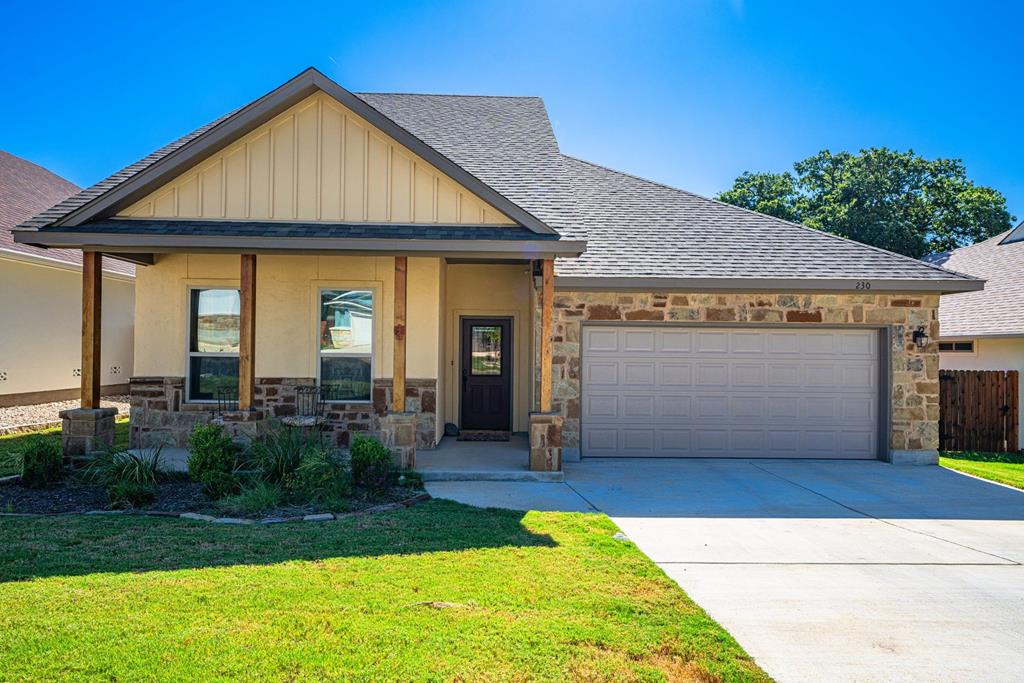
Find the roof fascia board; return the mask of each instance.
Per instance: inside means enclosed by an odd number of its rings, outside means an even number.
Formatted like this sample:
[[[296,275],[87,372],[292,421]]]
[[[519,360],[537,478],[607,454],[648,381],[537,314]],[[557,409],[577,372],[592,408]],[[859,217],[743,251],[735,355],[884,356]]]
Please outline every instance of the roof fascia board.
[[[577,256],[585,251],[586,243],[582,241],[558,240],[432,240],[373,238],[271,237],[203,235],[149,235],[110,233],[89,233],[86,228],[61,232],[18,231],[14,238],[17,242],[43,246],[74,248],[111,253],[116,251],[158,253],[175,251],[186,252],[202,249],[239,252],[271,251],[280,253],[313,252],[335,252],[396,254],[394,253],[440,255],[445,253],[472,254],[476,257],[490,255],[515,255],[529,259],[559,256]]]
[[[979,339],[984,340],[1017,339],[1024,339],[1024,331],[1019,332],[985,333],[959,333],[946,335],[940,333],[938,341],[966,341]]]
[[[81,272],[82,265],[41,255],[0,248],[0,259],[4,259],[23,263],[72,272]],[[112,270],[102,269],[103,277],[128,282],[135,282],[134,276]]]
[[[761,278],[603,278],[563,276],[555,278],[555,288],[566,291],[698,291],[760,292],[769,291],[804,292],[831,291],[845,291],[851,294],[877,292],[910,292],[933,293],[975,291],[983,289],[985,281],[976,279],[951,279],[933,280],[864,278],[860,279]],[[870,290],[858,289],[857,284],[870,282]]]
[[[318,90],[323,91],[399,142],[518,223],[539,234],[559,234],[548,226],[383,114],[314,68],[309,68],[278,88],[251,103],[201,135],[54,223],[58,226],[75,227],[95,218],[109,215],[141,198],[187,169],[194,166]]]

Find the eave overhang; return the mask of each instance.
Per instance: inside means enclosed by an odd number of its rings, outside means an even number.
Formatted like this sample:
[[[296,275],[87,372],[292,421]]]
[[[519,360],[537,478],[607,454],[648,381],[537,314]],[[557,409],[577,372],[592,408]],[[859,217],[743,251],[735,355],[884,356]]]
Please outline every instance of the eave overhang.
[[[978,279],[929,279],[825,278],[749,278],[743,277],[683,278],[555,276],[555,290],[572,291],[628,291],[633,292],[656,291],[693,292],[710,291],[737,292],[762,292],[769,291],[802,292],[839,291],[854,294],[886,293],[891,292],[949,293],[982,290],[986,281]]]
[[[395,234],[406,226],[388,226],[377,235],[372,233],[359,236],[332,235],[324,234],[332,226],[317,226],[322,234],[286,234],[266,235],[210,231],[187,234],[90,230],[90,226],[65,230],[46,228],[38,231],[12,230],[16,242],[45,247],[71,248],[115,254],[200,252],[307,254],[342,253],[368,255],[458,255],[462,257],[536,259],[557,257],[575,257],[585,252],[586,242],[536,235],[528,238],[525,230],[513,237],[495,238],[496,230],[486,230],[486,236],[472,239],[454,239],[441,234],[434,237]],[[462,226],[450,226],[456,235],[475,229]],[[439,226],[410,226],[419,230],[439,230]],[[281,224],[267,224],[280,230]],[[336,226],[343,229],[353,226]]]

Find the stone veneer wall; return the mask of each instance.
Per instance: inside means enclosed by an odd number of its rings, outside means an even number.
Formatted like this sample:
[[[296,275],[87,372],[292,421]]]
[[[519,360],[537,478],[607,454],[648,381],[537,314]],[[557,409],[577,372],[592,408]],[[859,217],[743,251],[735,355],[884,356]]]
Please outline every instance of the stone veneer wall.
[[[553,333],[553,410],[565,417],[562,434],[562,449],[579,454],[580,434],[580,323],[591,321],[626,321],[653,322],[783,324],[806,325],[862,325],[890,330],[891,394],[891,449],[932,451],[938,448],[939,393],[937,340],[939,335],[937,315],[939,295],[895,294],[755,294],[566,292],[557,291],[554,298]],[[912,341],[913,331],[922,325],[932,340],[925,349],[919,349]],[[535,329],[539,329],[539,312],[535,311]]]
[[[189,435],[196,425],[208,423],[213,417],[215,405],[184,403],[184,377],[138,377],[131,379],[130,443],[132,447],[148,447],[158,445],[185,447]],[[380,434],[380,418],[388,413],[393,385],[390,379],[375,379],[371,403],[328,402],[324,410],[324,430],[337,446],[346,447],[353,433]],[[296,386],[315,384],[314,378],[258,378],[254,393],[254,409],[259,412],[256,417],[278,418],[294,415],[296,408]],[[421,449],[434,448],[436,437],[436,379],[406,379],[407,412],[416,413],[416,448]]]

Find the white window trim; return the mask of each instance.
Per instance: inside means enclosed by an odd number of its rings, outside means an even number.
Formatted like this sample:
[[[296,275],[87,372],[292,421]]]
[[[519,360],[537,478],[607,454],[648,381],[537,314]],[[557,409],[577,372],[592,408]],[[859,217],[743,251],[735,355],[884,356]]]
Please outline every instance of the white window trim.
[[[368,399],[330,400],[325,402],[357,405],[372,405],[373,399],[374,381],[376,377],[376,367],[378,323],[382,302],[380,296],[381,289],[375,286],[346,284],[341,285],[317,284],[315,298],[316,312],[314,319],[315,380],[318,387],[322,387],[321,377],[322,359],[323,355],[370,359],[370,394]],[[320,327],[322,312],[322,293],[329,290],[358,291],[365,291],[371,293],[373,305],[370,329],[371,329],[370,354],[364,354],[324,351],[320,346]]]
[[[184,401],[191,404],[214,404],[218,402],[216,398],[210,399],[195,399],[191,397],[191,387],[192,357],[215,357],[238,358],[240,353],[222,352],[200,352],[191,350],[192,302],[192,292],[196,290],[230,290],[240,292],[240,287],[236,285],[210,284],[195,284],[187,286],[186,299],[185,349],[186,353],[185,372]]]

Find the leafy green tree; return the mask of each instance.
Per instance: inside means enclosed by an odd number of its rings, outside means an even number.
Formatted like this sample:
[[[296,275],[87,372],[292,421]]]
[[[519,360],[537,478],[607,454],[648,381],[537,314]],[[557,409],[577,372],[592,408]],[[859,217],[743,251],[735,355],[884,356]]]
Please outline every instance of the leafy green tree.
[[[869,148],[858,153],[822,151],[794,164],[794,173],[744,173],[735,180],[733,187],[717,196],[720,200],[917,258],[930,253],[949,250],[993,236],[1010,228],[1014,219],[1008,212],[1005,197],[994,189],[976,185],[968,179],[962,161],[946,159],[927,160],[910,151],[900,152],[882,148]]]

